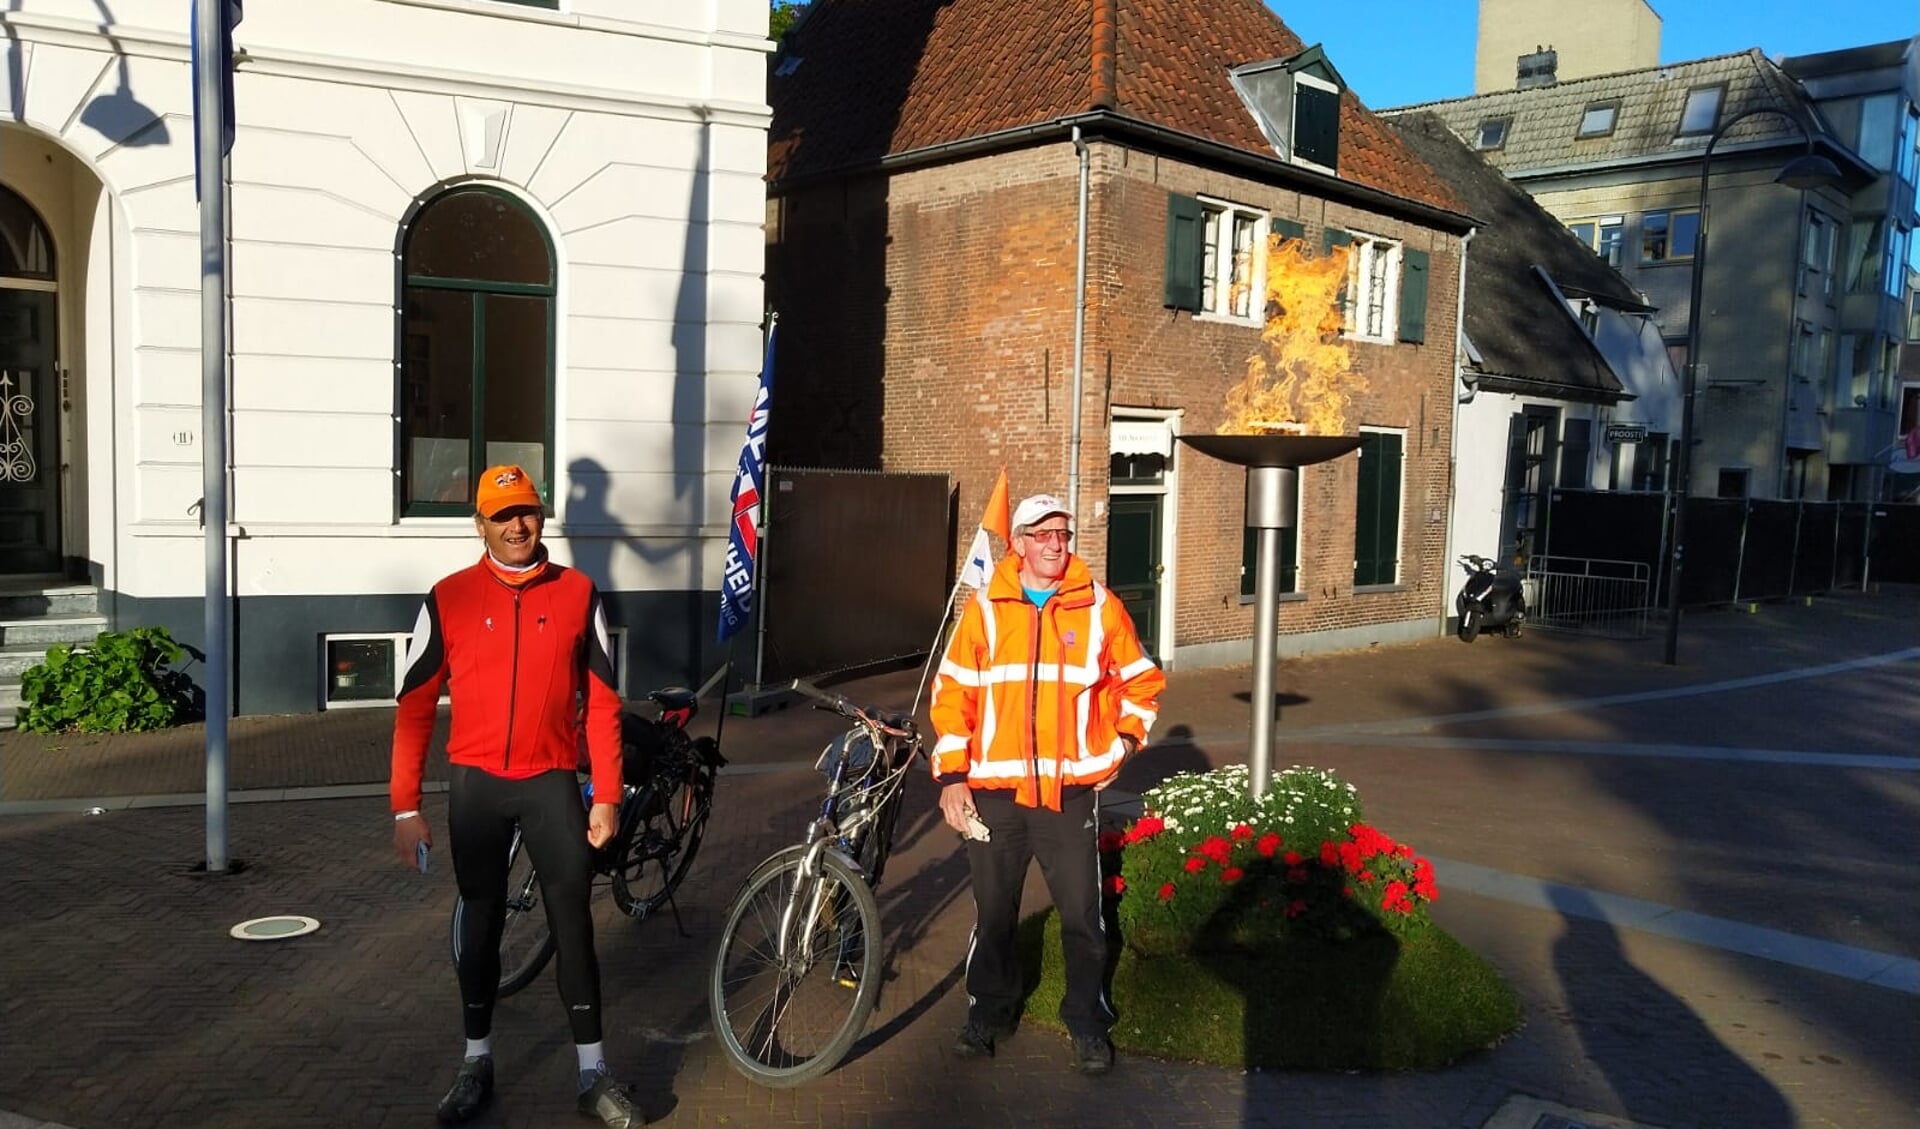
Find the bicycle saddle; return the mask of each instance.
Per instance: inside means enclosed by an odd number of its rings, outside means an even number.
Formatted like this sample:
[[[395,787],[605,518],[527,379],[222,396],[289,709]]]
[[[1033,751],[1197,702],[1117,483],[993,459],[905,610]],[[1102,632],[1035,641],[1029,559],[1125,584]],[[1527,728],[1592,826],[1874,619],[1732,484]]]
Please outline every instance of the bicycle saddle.
[[[684,687],[672,686],[654,690],[648,694],[648,698],[657,704],[664,710],[691,710],[697,706],[697,692]]]

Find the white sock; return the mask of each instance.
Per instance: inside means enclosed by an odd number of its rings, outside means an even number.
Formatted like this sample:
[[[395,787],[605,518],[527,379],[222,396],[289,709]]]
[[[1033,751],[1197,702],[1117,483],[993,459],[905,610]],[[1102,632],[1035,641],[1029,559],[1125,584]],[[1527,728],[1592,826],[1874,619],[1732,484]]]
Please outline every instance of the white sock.
[[[590,1044],[576,1044],[579,1067],[579,1071],[583,1074],[605,1072],[603,1043],[597,1042]]]
[[[488,1036],[478,1039],[466,1039],[465,1058],[491,1057],[491,1040]]]

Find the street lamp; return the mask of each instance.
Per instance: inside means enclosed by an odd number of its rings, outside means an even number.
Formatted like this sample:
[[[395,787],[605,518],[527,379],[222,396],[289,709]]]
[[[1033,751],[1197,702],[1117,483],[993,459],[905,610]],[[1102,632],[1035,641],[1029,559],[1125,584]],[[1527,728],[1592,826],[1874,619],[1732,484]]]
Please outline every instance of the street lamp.
[[[1777,176],[1775,182],[1803,191],[1834,185],[1843,178],[1833,161],[1814,152],[1814,137],[1797,115],[1775,105],[1749,109],[1721,123],[1709,138],[1701,162],[1698,221],[1691,272],[1686,362],[1682,376],[1683,399],[1680,442],[1674,483],[1668,580],[1665,661],[1667,665],[1676,665],[1680,608],[1680,583],[1683,557],[1686,503],[1690,493],[1694,408],[1700,352],[1702,294],[1708,248],[1710,163],[1715,145],[1736,124],[1755,115],[1775,114],[1787,119],[1805,140],[1805,152],[1788,162]]]

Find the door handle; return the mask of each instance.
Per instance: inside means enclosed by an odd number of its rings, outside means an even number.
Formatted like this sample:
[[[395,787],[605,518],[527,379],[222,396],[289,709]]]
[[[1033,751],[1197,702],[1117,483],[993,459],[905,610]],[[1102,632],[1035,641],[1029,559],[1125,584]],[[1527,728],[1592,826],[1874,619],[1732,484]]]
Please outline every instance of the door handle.
[[[1156,564],[1154,570],[1154,575],[1156,582],[1162,579],[1165,569],[1164,563]]]

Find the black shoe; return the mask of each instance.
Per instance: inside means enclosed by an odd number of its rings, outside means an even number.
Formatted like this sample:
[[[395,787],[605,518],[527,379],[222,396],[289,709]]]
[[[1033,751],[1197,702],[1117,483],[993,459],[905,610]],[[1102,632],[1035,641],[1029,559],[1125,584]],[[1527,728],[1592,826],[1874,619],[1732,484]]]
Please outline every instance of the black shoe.
[[[439,1104],[436,1116],[441,1125],[453,1125],[467,1122],[483,1111],[491,1103],[494,1082],[493,1061],[490,1056],[465,1058],[451,1087]]]
[[[582,1116],[596,1118],[609,1129],[638,1129],[645,1124],[645,1119],[624,1089],[608,1073],[600,1072],[590,1087],[580,1092],[577,1101],[577,1110]]]
[[[954,1056],[965,1059],[988,1058],[993,1057],[996,1040],[1010,1033],[970,1019],[960,1030],[953,1046]]]
[[[1114,1056],[1112,1044],[1106,1036],[1077,1036],[1073,1038],[1074,1067],[1082,1075],[1104,1075],[1113,1068]]]

